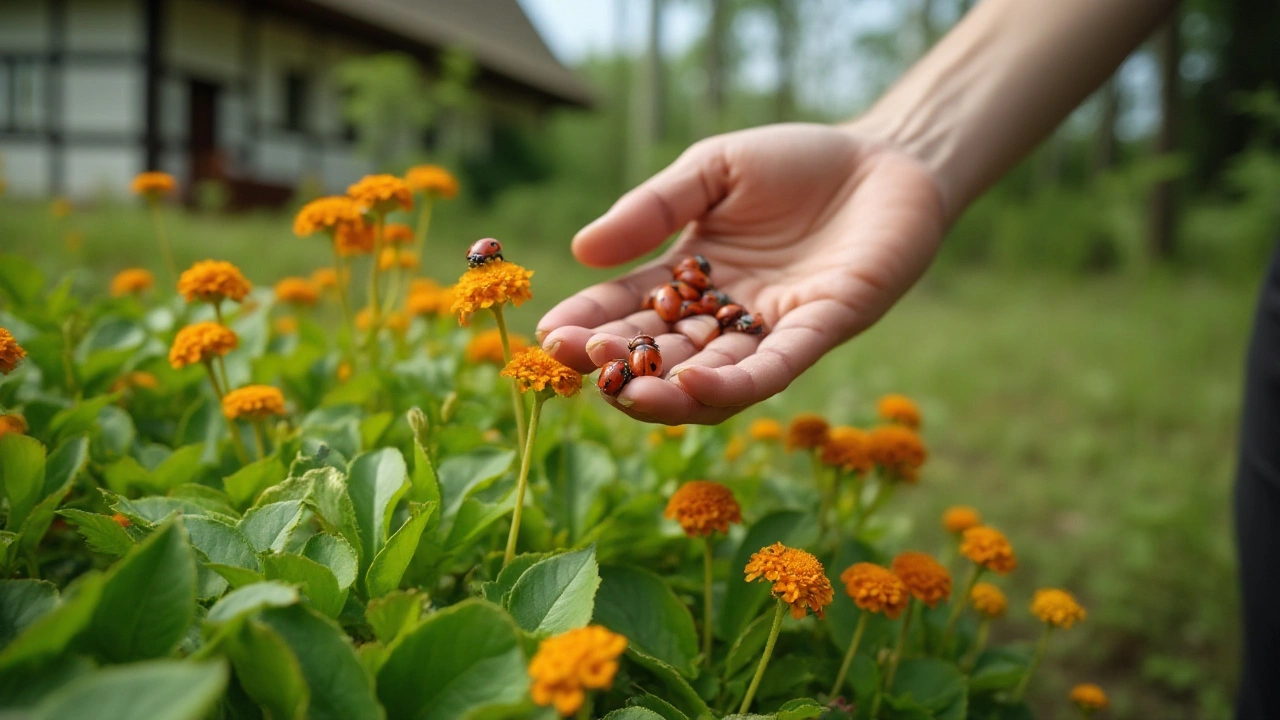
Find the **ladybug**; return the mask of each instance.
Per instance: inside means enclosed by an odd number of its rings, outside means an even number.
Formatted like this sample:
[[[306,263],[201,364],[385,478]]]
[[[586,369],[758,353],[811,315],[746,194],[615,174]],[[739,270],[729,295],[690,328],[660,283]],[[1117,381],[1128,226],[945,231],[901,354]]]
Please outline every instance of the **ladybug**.
[[[692,256],[684,258],[673,267],[673,276],[684,270],[691,270],[698,271],[709,277],[711,273],[711,266],[708,260],[703,256],[698,253]]]
[[[683,301],[693,301],[698,299],[701,295],[701,290],[689,284],[682,281],[677,280],[668,284],[677,291]]]
[[[626,360],[616,359],[607,363],[601,368],[597,383],[602,394],[611,397],[616,397],[634,376]]]
[[[764,333],[764,329],[763,322],[759,315],[752,313],[744,313],[734,323],[733,328],[740,332],[756,335],[760,335]]]
[[[636,377],[643,376],[661,376],[663,367],[660,351],[652,336],[645,335],[637,335],[628,343],[629,357],[629,368],[632,375]]]
[[[674,276],[676,281],[685,283],[692,287],[700,293],[708,289],[711,284],[709,276],[699,270],[693,270],[685,268],[678,271]]]
[[[703,293],[702,300],[706,303],[714,302],[714,308],[717,309],[732,302],[731,298],[724,292],[714,288],[710,288]]]
[[[746,312],[744,308],[734,303],[729,303],[721,307],[716,311],[715,316],[717,321],[722,328],[728,328],[734,325]]]
[[[677,290],[669,285],[664,285],[656,289],[652,297],[653,301],[653,308],[662,320],[668,323],[673,323],[681,319],[683,301]]]
[[[473,268],[478,267],[492,260],[503,260],[501,243],[494,238],[483,238],[472,244],[466,254],[469,267]]]
[[[709,293],[705,293],[697,300],[692,303],[695,311],[694,314],[701,315],[714,315],[721,305],[715,297]]]

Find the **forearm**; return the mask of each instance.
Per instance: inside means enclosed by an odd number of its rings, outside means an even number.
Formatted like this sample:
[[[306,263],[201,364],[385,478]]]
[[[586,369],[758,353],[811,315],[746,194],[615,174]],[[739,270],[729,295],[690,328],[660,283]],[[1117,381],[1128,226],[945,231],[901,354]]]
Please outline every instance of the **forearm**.
[[[922,161],[937,178],[948,217],[952,219],[1045,137],[1077,105],[1108,78],[1118,65],[1171,12],[1176,0],[983,0],[865,115],[849,125],[857,131],[897,147]]]

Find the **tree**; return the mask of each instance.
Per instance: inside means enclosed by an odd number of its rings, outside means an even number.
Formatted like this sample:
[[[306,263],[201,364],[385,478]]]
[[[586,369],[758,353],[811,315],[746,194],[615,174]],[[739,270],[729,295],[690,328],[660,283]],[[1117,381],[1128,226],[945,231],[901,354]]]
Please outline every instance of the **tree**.
[[[1161,120],[1153,151],[1157,156],[1173,153],[1177,148],[1177,118],[1179,106],[1179,72],[1180,51],[1178,15],[1176,10],[1174,15],[1159,32],[1156,39],[1160,68],[1161,85],[1160,96]],[[1148,250],[1152,257],[1158,259],[1169,259],[1175,254],[1176,212],[1175,179],[1162,179],[1153,186],[1149,201]]]

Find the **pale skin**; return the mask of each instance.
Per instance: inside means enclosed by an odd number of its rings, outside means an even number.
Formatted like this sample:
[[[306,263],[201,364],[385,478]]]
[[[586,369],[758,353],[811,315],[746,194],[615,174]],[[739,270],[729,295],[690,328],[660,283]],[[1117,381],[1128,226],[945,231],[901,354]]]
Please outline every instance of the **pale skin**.
[[[1173,10],[1173,0],[983,0],[865,115],[845,125],[783,124],[716,136],[695,144],[672,165],[628,193],[572,240],[574,257],[589,267],[612,267],[648,253],[678,230],[681,236],[659,259],[616,279],[578,292],[549,311],[537,327],[545,349],[583,373],[626,355],[627,339],[638,333],[653,335],[662,350],[666,376],[634,378],[611,403],[636,419],[662,423],[716,423],[779,392],[826,353],[873,325],[909,290],[930,265],[949,226],[968,205],[1041,140],[1112,71]],[[668,326],[651,310],[639,311],[643,297],[653,287],[670,279],[670,266],[696,252],[711,261],[714,281],[740,304],[763,316],[770,331],[764,338],[738,333],[717,334],[713,319],[696,316]]]

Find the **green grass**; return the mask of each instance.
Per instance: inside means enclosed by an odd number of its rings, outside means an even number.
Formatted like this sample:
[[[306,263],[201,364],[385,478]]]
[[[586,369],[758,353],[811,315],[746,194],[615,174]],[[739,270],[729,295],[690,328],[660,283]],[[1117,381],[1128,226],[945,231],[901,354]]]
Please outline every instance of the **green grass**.
[[[998,639],[1031,641],[1037,632],[1025,609],[1032,589],[1048,584],[1073,589],[1089,610],[1089,621],[1057,637],[1031,696],[1043,718],[1067,718],[1066,692],[1074,682],[1096,681],[1111,693],[1115,718],[1210,718],[1226,716],[1234,686],[1238,630],[1228,499],[1233,466],[1241,369],[1254,289],[1251,284],[1159,274],[1105,278],[1062,278],[950,268],[931,276],[874,329],[840,349],[758,411],[784,418],[799,410],[823,410],[836,422],[870,422],[867,412],[881,392],[902,391],[922,402],[931,455],[920,485],[894,500],[903,521],[892,529],[921,550],[936,551],[945,540],[935,520],[947,504],[972,504],[1013,539],[1021,560],[1019,571],[999,582],[1011,593],[1011,615],[994,630]],[[528,201],[505,204],[489,216],[461,206],[440,208],[432,242],[439,251],[425,264],[428,273],[446,281],[460,272],[462,248],[480,235],[494,235],[519,248],[521,263],[537,271],[534,300],[511,317],[517,329],[528,334],[543,311],[573,290],[607,275],[578,267],[567,255],[568,235],[600,209],[582,201],[555,212]],[[115,270],[137,263],[159,268],[147,216],[133,208],[108,206],[55,221],[43,205],[0,204],[0,251],[33,258],[53,277],[74,266],[79,288],[101,292]],[[169,217],[180,264],[209,256],[236,261],[256,283],[307,272],[329,261],[322,242],[295,239],[284,216],[174,216]],[[83,248],[73,253],[57,240],[72,228],[84,234]]]

